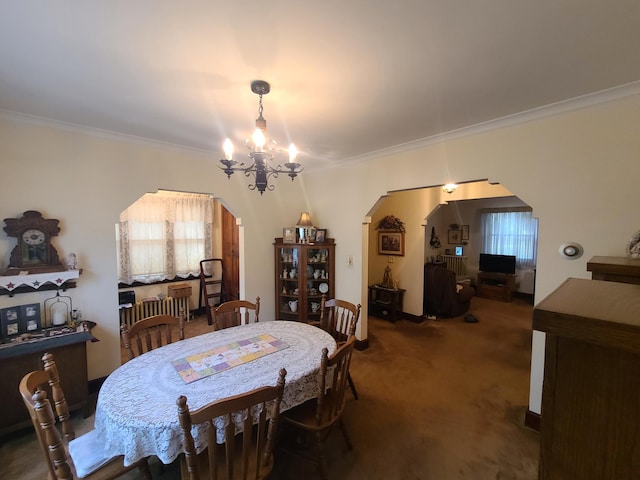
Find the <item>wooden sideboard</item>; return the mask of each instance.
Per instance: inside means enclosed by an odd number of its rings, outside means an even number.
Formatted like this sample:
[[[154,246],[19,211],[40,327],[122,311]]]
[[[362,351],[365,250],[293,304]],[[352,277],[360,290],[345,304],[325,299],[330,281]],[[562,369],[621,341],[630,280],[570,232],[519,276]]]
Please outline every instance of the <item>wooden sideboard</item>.
[[[402,318],[403,312],[403,296],[406,291],[405,289],[390,289],[382,287],[378,285],[372,285],[368,287],[368,308],[370,314],[377,317],[390,319],[393,323]]]
[[[587,264],[587,271],[592,271],[592,279],[635,284],[640,284],[640,259],[632,259],[628,257],[596,256],[589,260]]]
[[[640,434],[640,418],[638,414],[640,391],[638,376],[640,369],[640,286],[616,282],[570,278],[537,305],[533,312],[533,329],[546,333],[544,375],[541,424],[541,446],[539,480],[596,480],[606,479],[629,480],[638,478]]]
[[[24,375],[34,370],[43,369],[42,356],[47,352],[53,355],[57,365],[63,390],[70,410],[77,410],[87,406],[88,398],[88,380],[86,350],[86,341],[97,341],[89,331],[80,331],[36,340],[0,345],[0,390],[2,394],[0,398],[0,411],[4,412],[0,420],[0,436],[31,426],[31,420],[18,390],[19,383]]]

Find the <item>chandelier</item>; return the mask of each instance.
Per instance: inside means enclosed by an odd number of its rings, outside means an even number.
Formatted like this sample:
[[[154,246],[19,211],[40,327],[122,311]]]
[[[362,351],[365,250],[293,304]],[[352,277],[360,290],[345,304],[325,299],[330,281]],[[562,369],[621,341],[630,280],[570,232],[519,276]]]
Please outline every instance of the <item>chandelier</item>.
[[[229,178],[235,171],[242,172],[248,177],[253,176],[253,183],[249,184],[249,189],[253,190],[257,189],[262,196],[265,190],[273,191],[276,187],[268,182],[271,177],[277,178],[279,174],[284,172],[293,180],[303,169],[300,164],[295,162],[298,151],[293,143],[289,146],[289,160],[283,165],[272,165],[274,154],[278,153],[274,139],[267,143],[265,135],[266,127],[266,121],[263,116],[262,97],[270,92],[270,86],[268,82],[261,80],[256,80],[251,83],[251,91],[259,96],[258,118],[256,120],[256,129],[251,138],[247,140],[248,155],[251,160],[251,164],[239,163],[232,159],[234,149],[231,140],[227,138],[223,146],[225,157],[219,161],[224,165],[220,167]]]

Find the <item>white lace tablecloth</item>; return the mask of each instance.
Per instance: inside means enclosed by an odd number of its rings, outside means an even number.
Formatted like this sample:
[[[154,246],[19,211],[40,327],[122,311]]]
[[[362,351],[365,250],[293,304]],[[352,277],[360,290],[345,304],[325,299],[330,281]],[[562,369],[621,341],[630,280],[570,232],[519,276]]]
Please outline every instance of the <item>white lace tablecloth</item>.
[[[142,458],[155,455],[166,465],[174,461],[183,449],[176,402],[180,395],[186,395],[190,409],[194,410],[213,401],[276,383],[280,369],[284,367],[287,371],[285,388],[281,411],[289,409],[314,397],[322,349],[326,347],[330,355],[337,349],[334,339],[322,329],[292,321],[265,321],[204,334],[155,349],[129,361],[110,374],[100,389],[95,416],[95,427],[104,443],[105,453],[123,455],[126,466]],[[271,335],[288,344],[287,348],[188,384],[179,376],[171,362],[178,359],[237,341],[250,338],[264,333]]]

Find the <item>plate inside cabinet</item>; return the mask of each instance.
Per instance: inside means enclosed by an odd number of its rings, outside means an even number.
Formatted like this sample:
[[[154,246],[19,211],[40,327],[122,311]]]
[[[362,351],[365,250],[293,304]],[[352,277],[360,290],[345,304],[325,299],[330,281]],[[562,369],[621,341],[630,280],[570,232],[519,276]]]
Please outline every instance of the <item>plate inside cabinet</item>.
[[[323,282],[323,283],[320,284],[318,288],[321,293],[327,293],[329,289],[329,288],[328,284]]]

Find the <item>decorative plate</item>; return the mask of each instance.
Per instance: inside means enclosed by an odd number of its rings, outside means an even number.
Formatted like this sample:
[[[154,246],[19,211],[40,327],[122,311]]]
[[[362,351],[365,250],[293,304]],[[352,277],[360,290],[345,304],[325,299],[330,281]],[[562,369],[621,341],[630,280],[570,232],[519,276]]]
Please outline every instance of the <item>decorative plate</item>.
[[[318,288],[321,293],[327,293],[329,289],[329,288],[328,284],[323,282],[323,283],[320,284]]]

